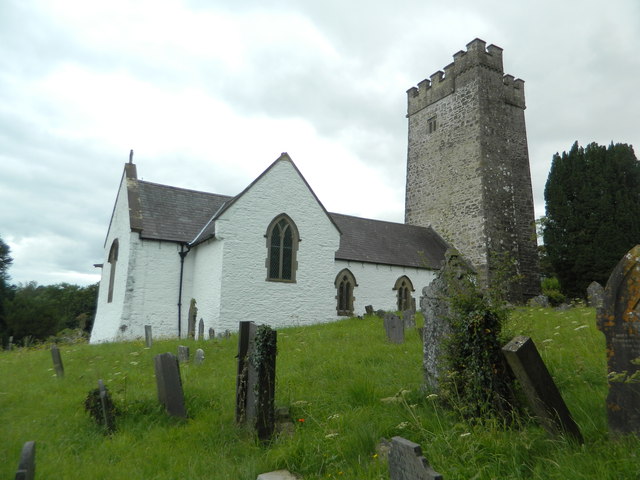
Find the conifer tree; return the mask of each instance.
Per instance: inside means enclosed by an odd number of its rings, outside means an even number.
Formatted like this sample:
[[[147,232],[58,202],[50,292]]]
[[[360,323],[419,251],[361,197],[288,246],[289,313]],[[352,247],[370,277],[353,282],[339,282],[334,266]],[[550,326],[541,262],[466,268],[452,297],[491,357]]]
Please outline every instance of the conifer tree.
[[[631,146],[626,144],[611,144],[607,147],[592,143],[585,148],[579,146],[576,141],[568,153],[554,155],[545,190],[546,216],[543,232],[544,243],[549,259],[565,293],[573,298],[584,297],[586,288],[594,280],[604,285],[611,271],[623,255],[640,241],[640,165]]]

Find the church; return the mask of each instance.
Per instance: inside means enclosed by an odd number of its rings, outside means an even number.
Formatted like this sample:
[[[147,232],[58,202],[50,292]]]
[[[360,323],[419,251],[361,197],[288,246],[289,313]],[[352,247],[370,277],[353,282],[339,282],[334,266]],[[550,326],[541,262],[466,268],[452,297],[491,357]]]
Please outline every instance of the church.
[[[414,308],[423,288],[434,279],[449,245],[457,248],[472,261],[483,281],[491,281],[491,253],[502,250],[514,255],[516,272],[524,279],[518,293],[524,297],[536,295],[535,231],[524,118],[524,83],[502,72],[502,50],[477,38],[454,56],[454,62],[408,91],[409,137],[405,223],[393,223],[328,212],[286,152],[235,197],[191,190],[139,180],[132,156],[125,165],[105,241],[97,310],[90,343],[130,340],[143,337],[145,325],[152,325],[154,337],[187,337],[189,311],[197,306],[197,320],[202,319],[206,331],[237,331],[239,321],[250,320],[277,328],[327,322],[364,313],[365,306],[394,311]]]

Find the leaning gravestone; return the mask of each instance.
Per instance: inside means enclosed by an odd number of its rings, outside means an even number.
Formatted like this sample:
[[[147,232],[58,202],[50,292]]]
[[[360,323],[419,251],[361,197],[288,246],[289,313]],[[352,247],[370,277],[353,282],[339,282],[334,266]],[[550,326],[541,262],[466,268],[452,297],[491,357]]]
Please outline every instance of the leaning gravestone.
[[[427,460],[422,454],[421,446],[402,437],[397,436],[392,438],[388,461],[390,480],[441,480],[444,478],[439,473],[432,469]]]
[[[154,360],[155,372],[159,402],[164,406],[168,414],[172,416],[183,418],[187,417],[186,412],[178,359],[172,353],[165,353],[154,356]]]
[[[610,430],[616,434],[634,433],[640,436],[640,245],[637,245],[624,256],[613,270],[605,288],[602,305],[597,311],[597,327],[605,334],[608,368],[608,381],[609,391],[606,403]]]
[[[266,440],[272,436],[275,426],[275,410],[274,406],[277,342],[277,332],[266,325],[257,326],[252,322],[240,322],[239,328],[238,363],[236,393],[236,422],[248,425],[256,430],[259,439]]]
[[[404,343],[404,329],[405,325],[403,320],[395,314],[390,312],[386,312],[383,318],[383,322],[388,342],[399,344]]]
[[[594,281],[587,287],[587,305],[597,309],[602,307],[603,298],[604,294],[604,289],[600,283]]]
[[[209,328],[209,339],[212,340],[215,338],[215,332],[214,328]]]
[[[517,336],[501,349],[513,372],[520,383],[531,407],[545,429],[552,434],[563,433],[570,435],[582,444],[583,439],[578,426],[573,419],[563,399],[536,348],[534,343],[529,337]]]
[[[35,476],[35,470],[36,466],[35,461],[35,441],[29,441],[24,444],[22,449],[18,467],[16,472],[15,479],[18,480],[34,480]]]
[[[374,314],[374,310],[372,305],[366,305],[365,308],[365,314],[368,315],[372,315]]]
[[[152,346],[152,326],[150,325],[145,325],[145,344],[147,348],[151,348]]]
[[[451,333],[451,329],[448,319],[451,315],[448,297],[456,289],[464,285],[463,278],[475,275],[475,271],[454,248],[450,248],[445,253],[445,263],[432,282],[423,289],[420,304],[421,310],[424,317],[423,342],[423,365],[427,387],[434,390],[438,389],[439,382],[441,357],[444,352],[444,343]]]
[[[198,329],[198,340],[200,341],[204,340],[204,322],[202,318],[199,320]]]
[[[195,365],[201,365],[204,361],[204,356],[205,358],[204,352],[201,348],[197,349],[194,357],[194,361]]]
[[[106,431],[110,433],[115,431],[115,410],[110,396],[101,378],[98,382],[98,386],[100,402],[101,412],[102,413],[101,424],[105,427]]]
[[[56,374],[58,378],[62,378],[64,375],[64,369],[62,361],[60,352],[56,344],[51,345],[51,351],[53,363]]]
[[[195,335],[196,321],[198,309],[196,305],[196,300],[192,298],[190,302],[190,305],[188,313],[188,338],[194,339]]]
[[[178,359],[180,363],[186,363],[189,361],[190,355],[189,347],[187,346],[179,345],[178,348]]]

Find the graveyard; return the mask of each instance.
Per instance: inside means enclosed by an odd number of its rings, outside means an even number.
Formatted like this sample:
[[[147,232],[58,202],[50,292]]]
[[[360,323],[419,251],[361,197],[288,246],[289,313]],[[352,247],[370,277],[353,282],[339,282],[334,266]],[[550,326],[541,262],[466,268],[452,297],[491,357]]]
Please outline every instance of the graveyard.
[[[566,310],[528,307],[515,309],[505,327],[504,344],[516,336],[530,336],[582,434],[584,444],[569,435],[551,435],[528,413],[506,426],[495,420],[465,420],[439,401],[438,395],[423,390],[422,343],[416,330],[424,323],[419,315],[415,326],[405,329],[403,341],[388,339],[383,318],[367,315],[330,324],[277,329],[277,362],[275,385],[276,428],[271,438],[259,440],[255,432],[236,421],[236,396],[238,334],[213,338],[140,341],[94,345],[81,343],[58,345],[61,364],[53,363],[51,345],[0,351],[0,425],[1,478],[14,478],[24,442],[36,441],[36,478],[255,479],[260,473],[285,469],[305,479],[389,479],[388,450],[380,440],[401,437],[420,446],[431,467],[446,479],[516,479],[637,478],[640,474],[640,440],[636,435],[612,434],[607,423],[607,364],[604,334],[597,329],[595,309],[579,306]],[[158,399],[156,379],[159,357],[168,353],[179,369],[186,415],[170,415]],[[111,433],[92,419],[83,406],[88,394],[97,387],[101,379],[116,409],[115,428]],[[178,359],[179,346],[189,348],[189,358]]]

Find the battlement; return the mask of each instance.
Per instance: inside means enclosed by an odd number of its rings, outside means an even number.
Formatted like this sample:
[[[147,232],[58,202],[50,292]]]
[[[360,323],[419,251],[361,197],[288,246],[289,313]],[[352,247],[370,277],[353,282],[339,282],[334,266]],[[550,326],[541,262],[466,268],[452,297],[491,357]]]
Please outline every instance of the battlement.
[[[453,55],[454,61],[445,67],[443,71],[438,71],[419,83],[417,87],[412,87],[407,91],[408,101],[408,116],[455,92],[456,78],[472,68],[480,66],[493,71],[500,75],[504,75],[502,56],[503,49],[494,45],[486,46],[486,42],[477,38],[466,45],[466,51],[460,51]],[[524,108],[524,82],[509,75],[502,77],[505,87],[505,102]]]

